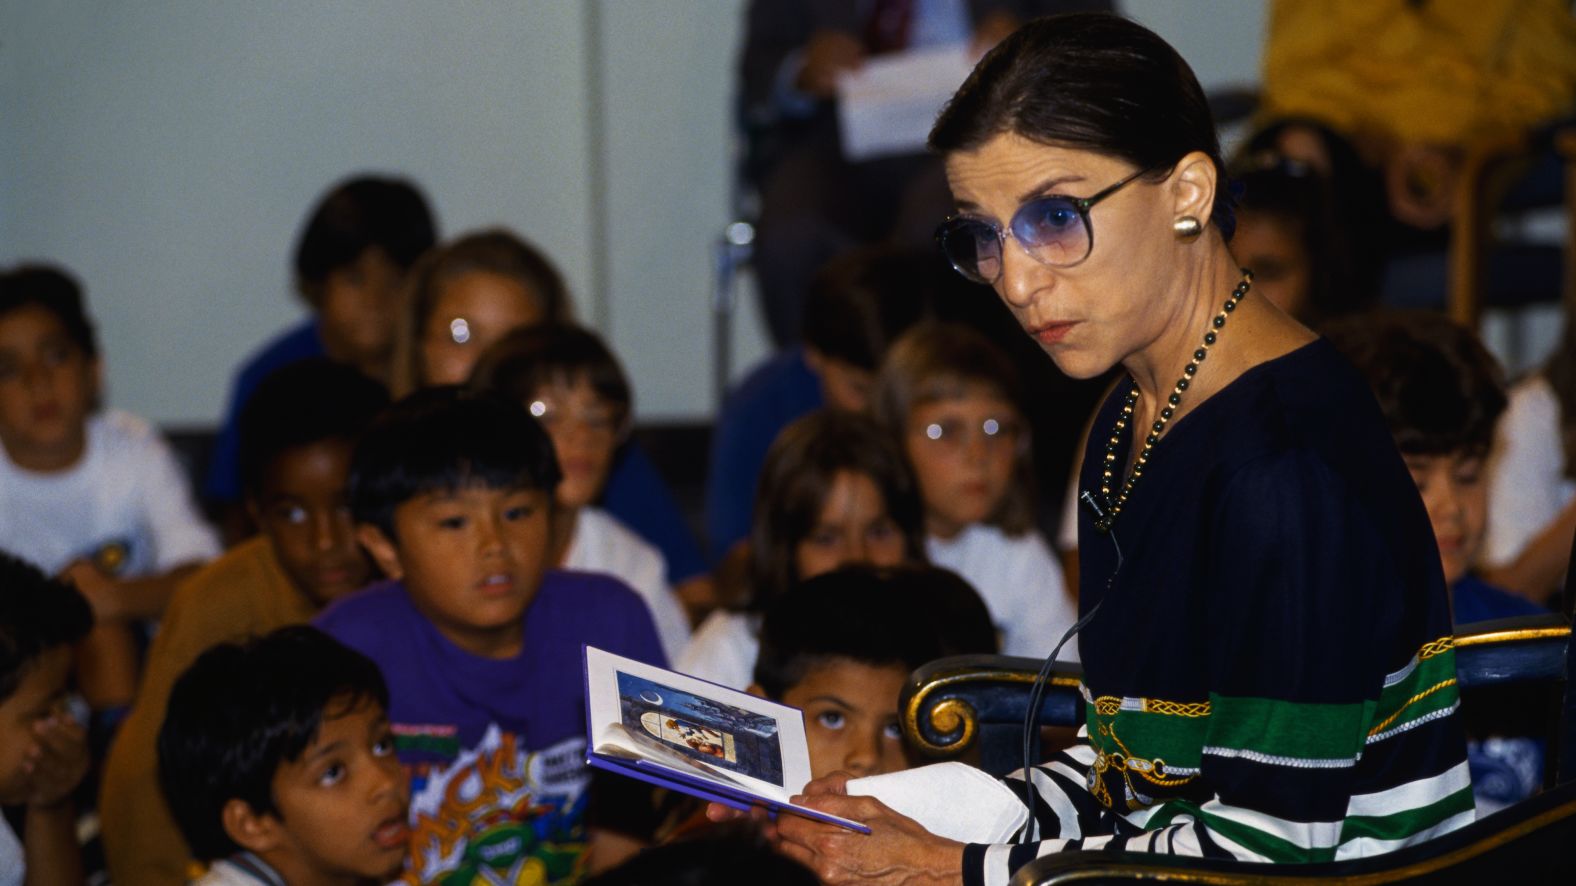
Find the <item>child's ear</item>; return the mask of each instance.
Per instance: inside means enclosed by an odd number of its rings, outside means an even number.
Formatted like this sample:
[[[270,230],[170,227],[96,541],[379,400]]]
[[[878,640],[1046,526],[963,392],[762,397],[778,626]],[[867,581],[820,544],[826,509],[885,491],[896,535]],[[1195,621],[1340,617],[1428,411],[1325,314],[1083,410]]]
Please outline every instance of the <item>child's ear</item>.
[[[371,524],[363,523],[357,525],[356,531],[357,539],[373,559],[384,575],[391,579],[398,580],[404,576],[397,547],[392,540],[378,527]]]
[[[221,823],[226,833],[233,841],[244,849],[257,854],[268,852],[280,846],[282,834],[279,819],[271,814],[259,814],[250,805],[240,798],[231,798],[225,804],[221,812]]]

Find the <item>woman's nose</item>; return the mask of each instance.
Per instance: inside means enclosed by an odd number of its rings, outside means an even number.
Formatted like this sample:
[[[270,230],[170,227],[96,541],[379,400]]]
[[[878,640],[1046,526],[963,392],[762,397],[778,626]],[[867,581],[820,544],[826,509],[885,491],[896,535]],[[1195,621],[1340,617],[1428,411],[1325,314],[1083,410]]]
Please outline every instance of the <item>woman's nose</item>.
[[[995,285],[999,295],[1010,307],[1025,309],[1032,305],[1036,292],[1044,286],[1046,270],[1045,266],[1026,254],[1015,240],[1009,238],[1002,245],[1002,275]]]

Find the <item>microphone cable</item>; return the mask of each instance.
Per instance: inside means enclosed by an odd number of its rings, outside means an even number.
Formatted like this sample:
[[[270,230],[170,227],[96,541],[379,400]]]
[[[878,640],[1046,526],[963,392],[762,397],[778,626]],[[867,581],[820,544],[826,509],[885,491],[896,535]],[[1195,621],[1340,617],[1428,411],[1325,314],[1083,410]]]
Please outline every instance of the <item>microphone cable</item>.
[[[1105,600],[1103,596],[1089,612],[1078,619],[1062,636],[1051,652],[1045,659],[1032,685],[1023,727],[1022,748],[1024,787],[1024,802],[1029,814],[1029,825],[1021,832],[1019,842],[1024,845],[1038,839],[1039,823],[1034,813],[1034,792],[1032,778],[1034,736],[1038,728],[1037,715],[1059,652],[1068,641],[1091,622]],[[1097,520],[1105,516],[1092,493],[1086,490],[1080,496],[1080,501],[1094,513]],[[1108,532],[1116,551],[1116,566],[1107,582],[1107,593],[1123,562],[1123,556],[1113,530]]]

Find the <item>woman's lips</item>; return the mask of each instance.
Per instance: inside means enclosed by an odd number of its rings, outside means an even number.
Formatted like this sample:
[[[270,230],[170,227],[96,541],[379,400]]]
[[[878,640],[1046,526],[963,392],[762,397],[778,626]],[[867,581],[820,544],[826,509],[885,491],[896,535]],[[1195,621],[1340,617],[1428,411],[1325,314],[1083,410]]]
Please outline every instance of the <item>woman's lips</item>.
[[[1051,345],[1061,342],[1078,321],[1052,322],[1038,327],[1030,331],[1031,336],[1044,345]]]

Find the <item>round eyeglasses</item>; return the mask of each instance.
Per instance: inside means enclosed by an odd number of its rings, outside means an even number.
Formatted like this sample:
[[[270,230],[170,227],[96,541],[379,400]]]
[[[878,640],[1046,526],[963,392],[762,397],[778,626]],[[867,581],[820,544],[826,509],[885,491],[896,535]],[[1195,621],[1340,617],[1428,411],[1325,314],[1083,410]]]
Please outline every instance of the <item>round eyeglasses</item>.
[[[1013,215],[1005,230],[993,222],[967,216],[952,216],[939,226],[935,235],[940,248],[955,270],[972,281],[993,286],[1003,274],[1003,246],[1008,235],[1016,240],[1024,253],[1042,264],[1053,267],[1070,267],[1083,261],[1092,251],[1093,239],[1089,209],[1152,169],[1141,169],[1088,198],[1078,198],[1055,194],[1036,197],[1024,202]]]

